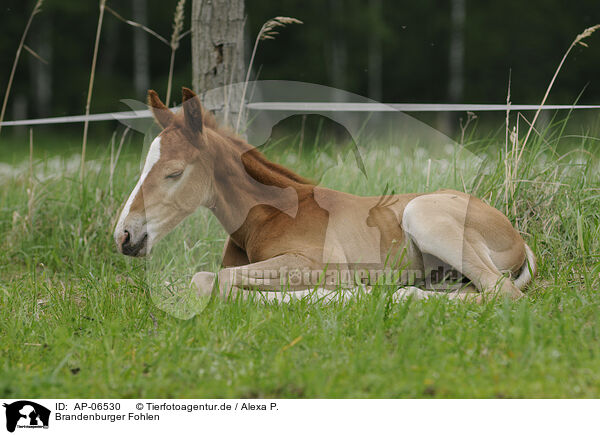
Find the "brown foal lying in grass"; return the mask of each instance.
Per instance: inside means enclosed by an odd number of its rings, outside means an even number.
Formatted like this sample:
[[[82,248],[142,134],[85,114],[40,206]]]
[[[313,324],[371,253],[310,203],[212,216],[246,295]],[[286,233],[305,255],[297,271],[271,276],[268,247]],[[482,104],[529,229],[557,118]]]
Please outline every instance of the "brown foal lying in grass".
[[[291,294],[302,295],[319,286],[322,295],[333,289],[350,289],[358,283],[370,285],[382,277],[365,271],[393,271],[393,285],[397,288],[411,281],[404,271],[409,270],[418,277],[427,279],[437,264],[447,271],[455,272],[458,279],[468,283],[456,291],[444,294],[452,298],[471,298],[480,301],[490,296],[500,295],[515,299],[522,296],[521,289],[529,283],[535,271],[535,259],[533,253],[505,216],[499,211],[471,195],[453,190],[443,190],[432,193],[391,195],[379,197],[361,197],[318,186],[288,169],[270,161],[249,144],[217,126],[214,117],[202,109],[199,99],[191,90],[183,88],[183,109],[174,114],[166,108],[154,91],[149,91],[149,103],[158,124],[164,129],[151,145],[141,177],[124,206],[115,229],[114,237],[119,250],[126,255],[143,256],[149,253],[153,245],[200,206],[209,207],[228,233],[222,259],[223,269],[217,274],[199,271],[192,280],[201,295],[247,293],[259,288],[272,298],[283,300]],[[413,294],[423,297],[434,294],[412,288],[408,291],[400,289],[395,296]]]

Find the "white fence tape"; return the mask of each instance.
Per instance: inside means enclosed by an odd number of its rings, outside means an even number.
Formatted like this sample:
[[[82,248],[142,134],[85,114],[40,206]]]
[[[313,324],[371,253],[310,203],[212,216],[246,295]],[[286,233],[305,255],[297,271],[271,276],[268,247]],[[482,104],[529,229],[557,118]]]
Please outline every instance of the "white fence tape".
[[[391,111],[414,112],[463,112],[470,111],[474,112],[487,111],[506,111],[508,106],[504,104],[431,104],[395,103],[391,104],[377,103],[339,103],[317,102],[257,102],[246,105],[249,110],[274,111],[312,112],[366,112]],[[57,117],[24,120],[6,121],[2,122],[2,126],[15,126],[76,123],[83,122],[87,120],[91,122],[98,121],[145,118],[151,118],[150,110],[134,111],[116,112],[88,115],[65,116]],[[544,105],[541,110],[567,110],[600,109],[600,105]],[[540,105],[514,105],[510,104],[510,111],[530,111],[539,109]]]
[[[152,116],[149,110],[145,110],[143,111],[135,111],[117,112],[98,114],[93,114],[88,116],[84,115],[68,116],[34,119],[26,120],[6,121],[2,122],[2,126],[40,125],[51,124],[59,124],[84,122],[86,119],[91,122],[98,121],[114,120],[127,119],[148,118]]]
[[[343,103],[309,102],[305,103],[299,102],[257,102],[247,104],[248,109],[257,110],[286,111],[313,112],[334,111],[348,111],[353,112],[366,111],[368,112],[383,111],[422,112],[467,111],[507,111],[507,105],[503,104],[424,104],[402,103]],[[600,109],[600,105],[549,105],[542,106],[542,110],[598,109]],[[537,105],[514,105],[510,104],[510,110],[536,110],[541,106]]]

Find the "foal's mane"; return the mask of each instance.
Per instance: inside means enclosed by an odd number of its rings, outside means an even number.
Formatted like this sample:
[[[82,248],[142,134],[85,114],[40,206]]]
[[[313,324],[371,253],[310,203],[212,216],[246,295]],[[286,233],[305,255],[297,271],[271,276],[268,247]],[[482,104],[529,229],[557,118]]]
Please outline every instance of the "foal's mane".
[[[265,155],[256,148],[247,144],[250,148],[242,154],[241,158],[246,170],[251,177],[260,182],[267,185],[272,185],[280,187],[286,187],[291,184],[314,185],[315,183],[308,179],[277,163],[268,160]],[[239,139],[233,139],[234,142],[245,144]]]
[[[236,154],[240,156],[246,172],[254,179],[262,184],[274,186],[283,188],[293,186],[303,185],[308,186],[315,186],[314,182],[297,174],[291,170],[277,163],[268,160],[266,156],[256,148],[239,137],[228,128],[219,126],[214,115],[210,111],[202,109],[202,123],[203,127],[211,130],[219,136],[218,142],[230,147]],[[173,122],[178,127],[184,130],[187,128],[184,117],[183,111],[176,113]],[[224,162],[219,162],[225,164],[232,164]]]
[[[229,129],[218,126],[213,114],[208,111],[207,116],[203,115],[203,122],[205,126],[211,128],[224,138],[237,151],[241,153],[242,162],[248,174],[257,181],[266,185],[271,185],[284,188],[294,184],[314,186],[314,182],[277,163],[270,161],[262,152],[239,137]]]

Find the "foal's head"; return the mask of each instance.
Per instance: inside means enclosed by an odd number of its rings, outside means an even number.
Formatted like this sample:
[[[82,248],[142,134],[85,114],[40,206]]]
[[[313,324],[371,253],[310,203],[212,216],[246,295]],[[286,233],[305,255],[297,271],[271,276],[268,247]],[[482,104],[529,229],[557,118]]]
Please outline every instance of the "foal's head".
[[[199,99],[191,90],[183,87],[183,109],[176,114],[172,113],[160,100],[157,94],[152,90],[148,92],[148,100],[155,119],[164,130],[154,139],[150,147],[141,176],[123,208],[115,229],[114,236],[119,251],[126,255],[135,256],[143,256],[149,253],[153,245],[201,205],[207,205],[211,199],[212,191],[212,175],[213,147],[208,146],[208,142],[218,140],[219,136],[213,131],[209,132],[203,114]]]

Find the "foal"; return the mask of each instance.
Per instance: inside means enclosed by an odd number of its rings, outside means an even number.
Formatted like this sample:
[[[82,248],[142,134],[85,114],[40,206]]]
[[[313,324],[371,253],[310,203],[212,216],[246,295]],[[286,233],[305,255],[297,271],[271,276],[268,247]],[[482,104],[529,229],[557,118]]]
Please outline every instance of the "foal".
[[[176,114],[167,109],[153,90],[148,91],[148,100],[156,121],[164,129],[151,144],[140,179],[125,204],[115,228],[114,237],[119,250],[125,255],[142,256],[149,254],[153,245],[200,206],[209,207],[228,234],[222,258],[223,269],[217,274],[198,272],[192,280],[200,294],[246,292],[254,288],[266,291],[273,298],[284,299],[285,292],[304,291],[316,287],[327,289],[350,288],[358,282],[370,286],[379,278],[364,270],[403,272],[408,269],[425,280],[437,265],[470,283],[468,289],[447,294],[453,298],[474,298],[477,302],[496,294],[516,299],[522,296],[521,289],[530,282],[535,271],[535,259],[531,250],[502,213],[473,196],[453,190],[379,197],[361,197],[318,186],[288,169],[268,160],[257,150],[232,134],[218,127],[213,116],[202,109],[199,99],[191,90],[183,87],[183,109]],[[404,273],[395,273],[393,285],[407,285],[410,280]],[[425,297],[435,293],[416,290],[419,296]]]

